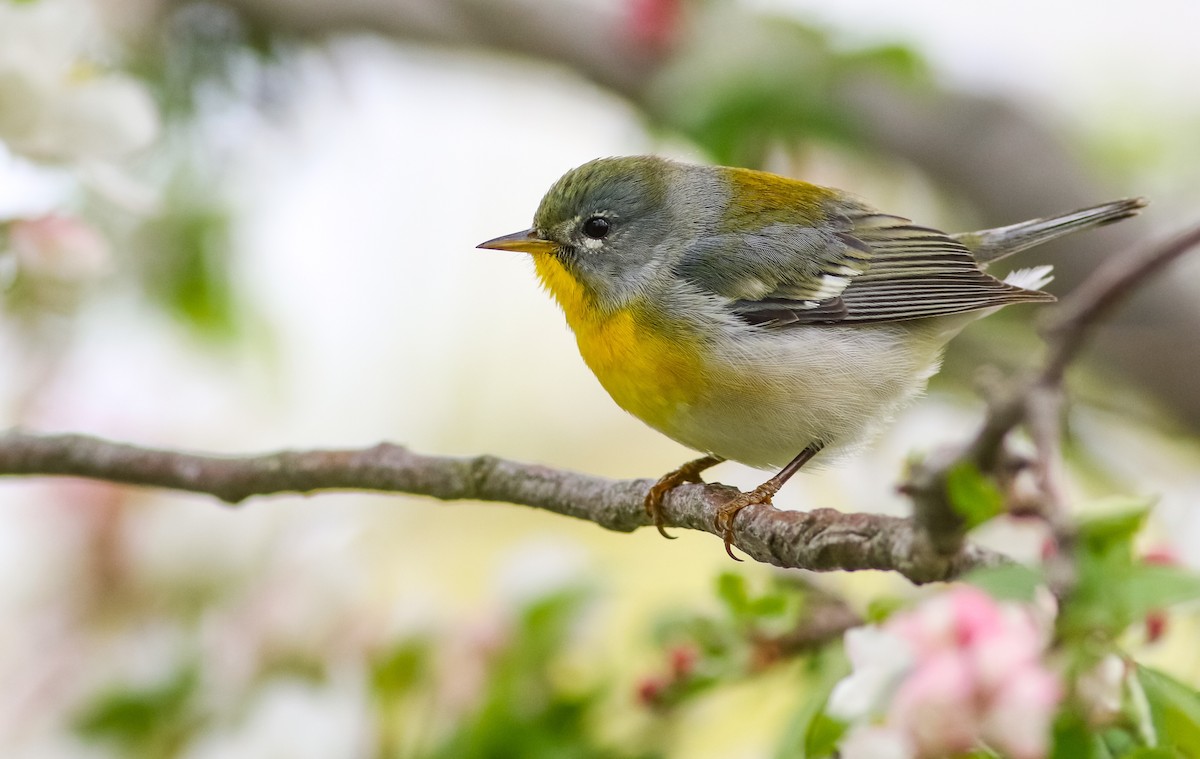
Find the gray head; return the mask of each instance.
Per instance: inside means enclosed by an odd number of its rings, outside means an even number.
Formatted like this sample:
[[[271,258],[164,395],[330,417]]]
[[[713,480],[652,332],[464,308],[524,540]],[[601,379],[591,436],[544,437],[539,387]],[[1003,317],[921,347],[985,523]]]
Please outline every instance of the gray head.
[[[653,254],[655,247],[669,238],[673,226],[668,201],[671,180],[688,167],[657,157],[636,156],[596,159],[566,173],[547,191],[535,215],[533,229],[485,242],[478,247],[520,251],[553,256],[601,309],[616,309],[648,288],[665,262]]]

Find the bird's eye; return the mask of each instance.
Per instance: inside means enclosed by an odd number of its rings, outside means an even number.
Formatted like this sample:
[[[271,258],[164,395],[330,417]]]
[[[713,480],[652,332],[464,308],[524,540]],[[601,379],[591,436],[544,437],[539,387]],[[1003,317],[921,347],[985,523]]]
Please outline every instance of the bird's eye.
[[[605,238],[608,234],[611,228],[611,224],[608,219],[598,216],[593,216],[585,221],[582,227],[582,231],[587,237],[598,240]]]

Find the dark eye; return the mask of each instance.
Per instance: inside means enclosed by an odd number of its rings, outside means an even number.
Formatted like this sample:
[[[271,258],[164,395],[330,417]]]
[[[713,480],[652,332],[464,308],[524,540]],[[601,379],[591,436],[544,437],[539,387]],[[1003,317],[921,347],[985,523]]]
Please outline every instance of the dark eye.
[[[611,227],[611,223],[606,218],[595,216],[586,220],[582,226],[582,230],[585,235],[590,238],[599,240],[607,236]]]

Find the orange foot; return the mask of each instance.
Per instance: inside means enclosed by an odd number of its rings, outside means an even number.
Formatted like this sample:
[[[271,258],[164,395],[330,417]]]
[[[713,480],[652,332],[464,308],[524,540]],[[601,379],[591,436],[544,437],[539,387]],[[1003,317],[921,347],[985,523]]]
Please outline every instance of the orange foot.
[[[742,560],[732,553],[731,543],[734,537],[734,521],[738,513],[749,506],[758,505],[772,506],[773,496],[777,493],[783,482],[777,482],[775,477],[750,491],[742,493],[721,507],[714,518],[714,526],[722,534],[726,553],[737,562]]]
[[[665,516],[662,509],[662,502],[668,492],[679,485],[686,483],[703,483],[700,473],[720,463],[725,459],[710,455],[688,462],[661,477],[649,490],[644,501],[645,512],[652,518],[656,528],[663,537],[673,539],[665,530]]]
[[[770,479],[749,492],[740,494],[719,509],[714,519],[714,526],[722,534],[726,553],[736,561],[741,561],[732,552],[731,544],[734,537],[734,521],[738,513],[748,506],[757,505],[771,505],[773,497],[790,477],[822,449],[822,443],[813,443],[802,451],[778,473]]]

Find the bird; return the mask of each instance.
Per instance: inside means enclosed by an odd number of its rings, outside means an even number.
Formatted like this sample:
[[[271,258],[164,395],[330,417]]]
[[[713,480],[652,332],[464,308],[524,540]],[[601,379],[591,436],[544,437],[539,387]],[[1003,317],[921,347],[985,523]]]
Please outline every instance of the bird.
[[[701,473],[726,460],[777,472],[759,486],[735,497],[719,509],[714,522],[731,558],[737,513],[752,505],[769,505],[783,484],[815,456],[834,459],[858,448],[883,430],[899,410],[918,396],[939,368],[944,346],[969,323],[1010,304],[1052,302],[1056,297],[1040,289],[1052,278],[1049,265],[1014,271],[1002,279],[987,273],[988,266],[1010,255],[1067,234],[1129,218],[1147,204],[1143,198],[1123,199],[1063,214],[970,233],[949,234],[876,209],[844,191],[753,169],[686,163],[651,155],[597,158],[567,172],[544,195],[528,229],[482,242],[480,248],[531,254],[537,276],[564,313],[584,361],[616,404],[658,432],[703,455],[660,477],[646,493],[644,507],[660,533],[668,538],[662,504],[670,489],[687,482],[702,483]]]

